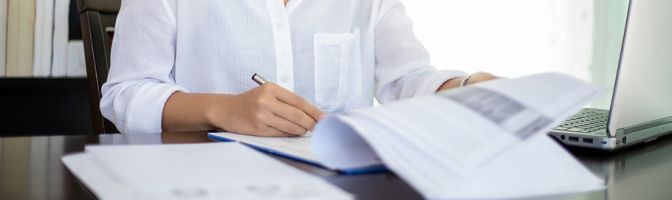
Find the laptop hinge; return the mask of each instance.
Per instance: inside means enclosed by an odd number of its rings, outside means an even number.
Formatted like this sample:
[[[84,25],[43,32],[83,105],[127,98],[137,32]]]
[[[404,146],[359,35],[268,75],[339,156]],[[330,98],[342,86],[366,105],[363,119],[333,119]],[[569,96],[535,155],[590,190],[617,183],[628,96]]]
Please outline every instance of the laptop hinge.
[[[663,118],[643,123],[628,127],[618,129],[617,131],[617,135],[621,134],[624,135],[635,132],[653,127],[654,127],[669,123],[672,123],[672,116],[668,116],[668,117]]]

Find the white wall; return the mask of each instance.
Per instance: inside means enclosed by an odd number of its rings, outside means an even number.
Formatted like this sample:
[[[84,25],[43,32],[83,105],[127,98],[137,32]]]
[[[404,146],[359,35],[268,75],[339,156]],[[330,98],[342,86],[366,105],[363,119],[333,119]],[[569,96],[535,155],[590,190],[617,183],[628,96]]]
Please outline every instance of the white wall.
[[[602,99],[596,101],[597,107],[608,106],[609,93],[615,72],[627,8],[627,0],[404,0],[409,16],[413,19],[415,33],[431,54],[432,64],[441,69],[460,69],[468,72],[485,71],[507,77],[513,77],[547,71],[557,71],[571,74],[585,80],[595,82],[607,91]]]
[[[438,68],[455,68],[471,72],[478,71],[488,71],[499,75],[511,77],[551,70],[571,73],[589,79],[587,68],[590,62],[592,39],[592,1],[582,0],[440,0],[404,0],[408,13],[414,21],[416,34],[432,55],[432,63]]]

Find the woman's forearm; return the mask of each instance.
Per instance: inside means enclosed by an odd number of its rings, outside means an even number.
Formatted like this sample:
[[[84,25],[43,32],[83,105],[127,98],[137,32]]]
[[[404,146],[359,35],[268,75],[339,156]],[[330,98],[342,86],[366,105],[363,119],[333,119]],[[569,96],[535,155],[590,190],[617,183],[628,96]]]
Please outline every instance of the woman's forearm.
[[[258,136],[293,136],[302,135],[315,127],[315,123],[325,116],[320,110],[298,95],[275,84],[268,83],[237,95],[215,94],[192,94],[177,92],[171,95],[165,104],[162,116],[162,131],[167,132],[185,132],[215,130],[220,130]]]
[[[211,111],[213,106],[218,105],[218,106],[227,105],[227,101],[231,99],[233,95],[211,94],[189,94],[180,92],[176,92],[171,95],[165,104],[162,117],[162,130],[165,132],[179,132],[202,131],[217,129],[211,122],[208,116],[208,112]]]

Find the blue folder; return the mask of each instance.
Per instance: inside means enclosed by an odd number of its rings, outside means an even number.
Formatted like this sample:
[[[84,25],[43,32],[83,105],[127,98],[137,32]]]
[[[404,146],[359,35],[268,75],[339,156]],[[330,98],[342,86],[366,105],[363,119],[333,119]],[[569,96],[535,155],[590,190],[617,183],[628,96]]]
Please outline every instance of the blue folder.
[[[259,151],[270,154],[289,159],[295,161],[308,164],[314,166],[333,171],[335,171],[342,174],[349,175],[367,174],[388,172],[389,170],[383,165],[378,165],[366,167],[359,168],[341,169],[332,169],[325,166],[321,164],[317,161],[295,156],[273,149],[260,146],[243,142],[241,143]],[[226,142],[237,142],[229,138],[224,137],[211,134],[208,134],[208,138],[214,140]]]

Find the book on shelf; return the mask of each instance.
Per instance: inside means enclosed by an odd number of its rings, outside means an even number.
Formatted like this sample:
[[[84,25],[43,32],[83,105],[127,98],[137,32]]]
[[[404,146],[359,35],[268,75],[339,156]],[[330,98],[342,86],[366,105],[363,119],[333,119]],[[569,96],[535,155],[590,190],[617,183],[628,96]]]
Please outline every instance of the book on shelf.
[[[54,21],[54,0],[28,0],[31,1],[35,1],[35,24],[33,63],[33,77],[47,77],[51,75],[52,52]]]
[[[83,45],[81,40],[69,41],[70,31],[70,18],[71,0],[0,0],[0,77],[81,77],[86,75]]]
[[[35,1],[31,0],[8,0],[7,24],[6,57],[6,76],[11,77],[28,77],[32,76],[33,66],[33,58],[35,18]]]
[[[0,0],[0,77],[1,77],[5,76],[6,66],[6,41],[7,21],[7,8],[8,4],[7,0]]]
[[[69,33],[69,16],[70,0],[55,0],[54,9],[54,22],[53,45],[53,55],[51,69],[51,77],[64,77],[67,75],[68,53]]]

